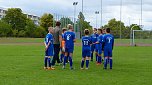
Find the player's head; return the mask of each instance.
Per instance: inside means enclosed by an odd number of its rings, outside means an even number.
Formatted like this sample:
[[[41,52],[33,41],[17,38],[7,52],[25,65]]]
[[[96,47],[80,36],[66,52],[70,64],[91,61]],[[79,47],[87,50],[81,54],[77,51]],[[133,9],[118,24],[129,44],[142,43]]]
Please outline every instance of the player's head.
[[[73,26],[70,24],[67,25],[68,30],[74,31],[73,30]]]
[[[61,24],[58,20],[56,23],[56,26],[60,26]]]
[[[98,30],[98,34],[102,34],[102,29],[100,27]]]
[[[103,35],[104,34],[106,33],[106,29],[104,27],[102,30]]]
[[[93,31],[93,33],[97,33],[97,28],[94,28]]]
[[[53,33],[53,27],[48,27],[48,29],[49,33]]]
[[[85,35],[89,35],[89,33],[90,33],[88,29],[85,29],[84,32]]]
[[[63,33],[68,30],[66,28],[62,28],[62,33]]]
[[[110,33],[110,28],[106,28],[106,33]]]

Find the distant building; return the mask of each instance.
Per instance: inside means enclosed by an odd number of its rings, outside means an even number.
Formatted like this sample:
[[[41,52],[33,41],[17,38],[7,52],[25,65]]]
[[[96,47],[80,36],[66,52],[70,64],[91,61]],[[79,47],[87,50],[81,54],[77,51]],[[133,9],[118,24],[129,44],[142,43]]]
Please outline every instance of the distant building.
[[[5,9],[0,7],[0,21],[4,16],[5,18],[6,12],[8,10]]]
[[[26,17],[32,19],[30,20],[34,20],[33,21],[36,25],[40,25],[39,24],[40,17],[35,15],[24,13],[26,16]],[[0,7],[0,20],[4,17],[5,17],[7,9]]]

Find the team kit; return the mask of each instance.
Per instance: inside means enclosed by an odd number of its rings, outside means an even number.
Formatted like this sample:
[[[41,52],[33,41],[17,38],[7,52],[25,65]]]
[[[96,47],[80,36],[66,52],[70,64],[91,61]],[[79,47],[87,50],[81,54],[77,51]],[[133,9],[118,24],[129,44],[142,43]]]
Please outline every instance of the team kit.
[[[108,64],[110,64],[109,67],[110,65],[109,69],[112,69],[113,65],[112,67],[113,62],[112,58],[112,54],[114,43],[114,37],[111,33],[110,35],[110,28],[102,29],[99,28],[99,29],[94,28],[93,30],[93,34],[90,34],[90,31],[87,29],[84,30],[84,35],[81,40],[82,44],[82,58],[80,66],[80,69],[84,70],[84,64],[86,64],[85,68],[86,70],[89,69],[89,62],[92,61],[93,61],[93,57],[94,53],[95,55],[96,64],[99,65],[103,64],[104,66],[103,70],[104,69],[108,69]],[[66,68],[66,64],[68,63],[70,64],[70,68],[71,70],[74,69],[73,66],[73,58],[72,58],[74,50],[74,44],[76,41],[76,36],[72,25],[69,25],[67,29],[65,28],[62,29],[62,36],[61,45],[60,62],[63,64],[62,69],[64,69]],[[49,27],[48,29],[48,33],[45,38],[44,42],[45,46],[45,52],[44,65],[44,69],[49,70],[53,70],[55,69],[53,65],[52,66],[52,61],[54,54],[54,50],[53,43],[54,39],[53,34],[53,27]]]

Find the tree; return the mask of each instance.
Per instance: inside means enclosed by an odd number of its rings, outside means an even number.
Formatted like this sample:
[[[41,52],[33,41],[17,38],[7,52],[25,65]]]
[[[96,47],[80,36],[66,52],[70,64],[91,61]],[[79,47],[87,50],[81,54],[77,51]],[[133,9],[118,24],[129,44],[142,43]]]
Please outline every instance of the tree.
[[[104,28],[108,28],[107,27],[111,28],[112,34],[117,38],[119,38],[120,34],[120,22],[121,24],[121,30],[122,34],[126,31],[124,31],[125,29],[125,27],[123,22],[117,21],[115,18],[110,20],[109,19],[108,24],[104,25]],[[122,35],[122,36],[123,36],[124,35]]]
[[[70,18],[66,18],[68,17],[64,18],[64,17],[60,19],[61,24],[61,28],[66,27],[67,27],[67,24],[73,24],[73,23]]]
[[[21,9],[19,8],[12,8],[8,9],[8,11],[6,13],[6,15],[3,19],[4,21],[11,25],[12,29],[14,30],[18,30],[19,31],[24,29],[26,24],[26,21],[27,17],[23,14]]]
[[[26,22],[25,30],[26,32],[26,36],[29,37],[34,37],[34,34],[33,33],[36,28],[37,28],[33,21],[31,19],[27,19]]]
[[[43,14],[43,15],[40,19],[40,27],[41,25],[44,29],[45,27],[46,32],[48,28],[48,27],[53,26],[53,15],[52,14],[48,14],[47,13]]]
[[[34,31],[34,37],[37,38],[41,38],[45,37],[46,33],[47,34],[44,28],[40,26],[38,26]]]
[[[11,34],[9,34],[11,31],[11,26],[5,22],[1,20],[0,21],[0,37],[5,37]]]

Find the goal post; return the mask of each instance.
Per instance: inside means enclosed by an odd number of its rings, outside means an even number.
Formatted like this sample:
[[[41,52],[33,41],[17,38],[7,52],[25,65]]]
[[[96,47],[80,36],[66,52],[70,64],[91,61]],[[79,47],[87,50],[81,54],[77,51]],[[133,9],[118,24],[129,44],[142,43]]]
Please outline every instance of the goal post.
[[[131,33],[130,37],[131,35],[130,40],[130,44],[131,46],[135,46],[138,45],[139,46],[152,45],[152,30],[132,30]]]

